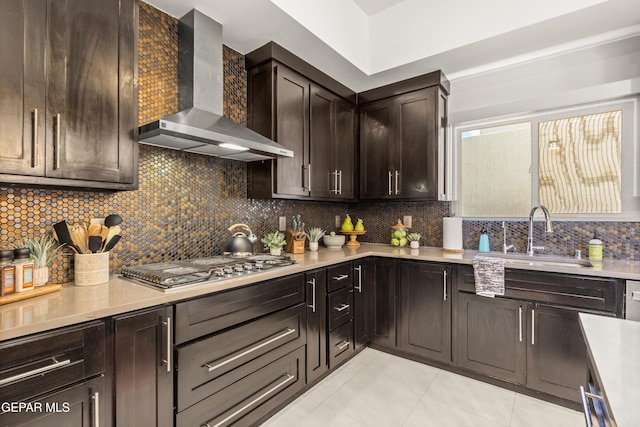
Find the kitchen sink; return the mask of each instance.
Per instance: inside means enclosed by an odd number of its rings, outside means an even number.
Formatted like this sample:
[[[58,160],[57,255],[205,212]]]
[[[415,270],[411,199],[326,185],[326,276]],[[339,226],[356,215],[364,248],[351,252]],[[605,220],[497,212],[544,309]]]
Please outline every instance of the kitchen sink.
[[[518,253],[482,253],[478,255],[489,257],[500,258],[505,259],[505,264],[509,264],[548,266],[568,267],[579,268],[589,268],[593,267],[592,263],[585,259],[570,258],[561,256],[539,255],[530,256],[526,254]]]

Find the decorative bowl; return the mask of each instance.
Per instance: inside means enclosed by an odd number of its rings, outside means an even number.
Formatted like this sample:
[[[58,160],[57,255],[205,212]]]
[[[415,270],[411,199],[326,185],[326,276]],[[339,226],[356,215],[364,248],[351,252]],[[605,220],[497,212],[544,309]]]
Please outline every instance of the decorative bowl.
[[[342,247],[344,245],[345,241],[345,236],[343,235],[336,235],[335,232],[332,232],[328,235],[323,236],[323,242],[327,248],[332,249],[338,249]]]

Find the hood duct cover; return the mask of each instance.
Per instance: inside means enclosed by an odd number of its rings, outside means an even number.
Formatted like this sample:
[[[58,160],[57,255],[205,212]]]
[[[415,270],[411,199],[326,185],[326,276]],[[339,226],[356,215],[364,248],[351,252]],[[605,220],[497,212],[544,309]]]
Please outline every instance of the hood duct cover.
[[[251,161],[269,159],[279,157],[293,157],[293,151],[227,118],[222,115],[223,88],[222,41],[222,26],[218,23],[195,9],[179,19],[179,112],[143,126],[139,130],[139,141],[148,144],[202,154],[243,161]]]

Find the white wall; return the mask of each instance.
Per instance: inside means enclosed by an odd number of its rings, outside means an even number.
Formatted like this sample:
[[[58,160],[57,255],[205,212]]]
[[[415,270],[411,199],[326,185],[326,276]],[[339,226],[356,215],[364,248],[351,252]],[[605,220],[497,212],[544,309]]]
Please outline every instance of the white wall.
[[[640,93],[640,34],[628,38],[491,71],[451,80],[451,95],[449,101],[449,111],[450,123],[455,124],[493,117],[531,112],[632,95]]]

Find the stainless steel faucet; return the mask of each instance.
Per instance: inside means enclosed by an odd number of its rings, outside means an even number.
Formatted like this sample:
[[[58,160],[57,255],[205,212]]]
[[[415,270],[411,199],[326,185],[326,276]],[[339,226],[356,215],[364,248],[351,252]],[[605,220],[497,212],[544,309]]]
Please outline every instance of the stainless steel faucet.
[[[549,213],[546,207],[542,205],[537,205],[532,208],[529,217],[528,231],[527,246],[527,255],[533,256],[535,250],[544,250],[544,246],[533,246],[533,218],[535,213],[539,208],[543,211],[545,218],[546,223],[545,230],[546,233],[552,233],[553,231],[552,225]]]

